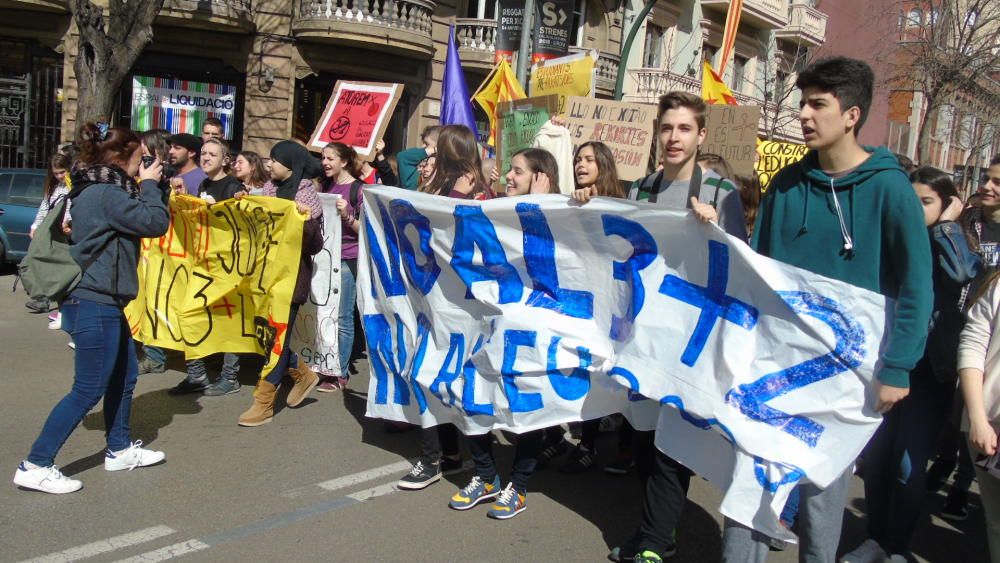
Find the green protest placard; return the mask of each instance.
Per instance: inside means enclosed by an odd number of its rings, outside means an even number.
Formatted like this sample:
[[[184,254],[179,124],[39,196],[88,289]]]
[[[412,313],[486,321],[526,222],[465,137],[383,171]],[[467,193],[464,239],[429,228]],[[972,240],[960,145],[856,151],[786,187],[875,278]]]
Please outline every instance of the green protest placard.
[[[538,98],[527,98],[500,105],[498,110],[497,133],[497,166],[500,176],[499,184],[493,188],[498,192],[502,191],[503,178],[510,169],[513,154],[522,149],[530,147],[537,133],[555,112],[558,105],[558,96],[552,95]]]

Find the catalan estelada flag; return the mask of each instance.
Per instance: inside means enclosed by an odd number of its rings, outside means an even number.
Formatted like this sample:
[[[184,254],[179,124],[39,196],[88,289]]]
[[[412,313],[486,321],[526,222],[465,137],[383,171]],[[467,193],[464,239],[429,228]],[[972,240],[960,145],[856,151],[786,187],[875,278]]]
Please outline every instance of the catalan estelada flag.
[[[741,16],[743,0],[731,0],[727,13],[725,28],[723,36],[723,43],[721,51],[721,59],[719,63],[719,73],[724,73],[726,66],[734,48]]]
[[[496,132],[497,108],[500,103],[526,98],[526,93],[518,81],[506,59],[501,59],[477,91],[471,98],[483,108],[487,115],[490,125],[490,132],[488,142],[490,146],[496,146]]]
[[[712,67],[708,60],[704,61],[702,80],[702,96],[706,103],[710,104],[729,105],[738,105],[736,98]]]

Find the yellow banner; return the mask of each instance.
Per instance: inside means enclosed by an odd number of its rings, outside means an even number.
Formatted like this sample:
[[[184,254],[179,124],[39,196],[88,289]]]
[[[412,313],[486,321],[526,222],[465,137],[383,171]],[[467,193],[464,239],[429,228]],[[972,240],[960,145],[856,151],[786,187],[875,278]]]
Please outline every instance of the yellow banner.
[[[589,54],[581,57],[577,55],[544,61],[532,66],[529,85],[530,89],[530,97],[540,97],[553,94],[559,95],[558,114],[563,115],[566,109],[566,102],[569,97],[576,96],[591,96],[595,63],[594,59]]]
[[[775,141],[761,141],[756,144],[758,158],[755,166],[762,188],[766,189],[773,176],[780,170],[786,166],[802,159],[809,149],[804,145]]]
[[[210,205],[198,198],[182,195],[170,199],[171,224],[167,233],[158,239],[143,239],[139,267],[139,295],[125,310],[134,338],[146,344],[184,352],[187,359],[194,359],[220,352],[251,353],[266,355],[265,375],[276,362],[284,343],[292,296],[298,273],[304,217],[298,213],[294,202],[271,197],[249,197]]]

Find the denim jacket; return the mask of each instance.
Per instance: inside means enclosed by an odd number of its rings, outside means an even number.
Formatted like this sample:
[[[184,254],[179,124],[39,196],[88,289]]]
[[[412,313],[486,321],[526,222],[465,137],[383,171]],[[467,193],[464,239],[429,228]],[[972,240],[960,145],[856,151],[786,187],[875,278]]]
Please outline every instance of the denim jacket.
[[[980,274],[982,267],[980,257],[970,248],[966,235],[958,223],[949,221],[934,225],[929,229],[933,256],[934,305],[924,357],[929,363],[936,378],[941,382],[955,381],[957,377],[957,355],[958,339],[965,321],[960,305],[964,287]]]

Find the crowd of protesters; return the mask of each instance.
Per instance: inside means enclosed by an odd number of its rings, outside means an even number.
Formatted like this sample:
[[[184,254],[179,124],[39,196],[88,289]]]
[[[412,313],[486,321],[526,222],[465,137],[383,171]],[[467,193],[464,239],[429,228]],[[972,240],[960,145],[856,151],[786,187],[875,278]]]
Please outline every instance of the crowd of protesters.
[[[138,375],[166,371],[167,352],[134,344],[122,308],[136,296],[139,239],[162,236],[168,228],[170,193],[186,193],[214,203],[251,194],[294,200],[305,221],[299,268],[286,336],[308,294],[312,259],[322,246],[320,192],[340,195],[336,209],[342,222],[339,335],[340,365],[315,372],[286,346],[274,369],[260,376],[250,408],[239,417],[240,426],[255,427],[273,419],[276,390],[286,379],[292,388],[285,401],[294,408],[314,389],[334,393],[349,387],[357,328],[354,321],[363,190],[367,185],[383,184],[461,200],[567,193],[580,206],[597,197],[620,198],[691,213],[703,222],[713,222],[764,256],[891,297],[895,307],[871,394],[884,419],[855,466],[864,480],[869,539],[840,557],[845,562],[905,561],[928,495],[942,487],[958,467],[941,517],[956,521],[967,519],[968,489],[978,479],[993,561],[1000,560],[1000,471],[995,468],[1000,411],[1000,340],[991,339],[1000,315],[1000,159],[994,158],[973,200],[963,202],[949,173],[916,165],[881,148],[863,147],[856,139],[870,108],[874,76],[865,62],[834,57],[815,62],[797,76],[802,102],[799,119],[808,154],[776,175],[764,193],[756,177],[735,176],[723,158],[698,152],[706,136],[706,104],[695,95],[673,91],[660,97],[656,125],[658,168],[630,186],[618,180],[613,152],[601,142],[586,142],[571,152],[545,149],[546,141],[514,153],[506,171],[484,158],[472,130],[460,125],[430,127],[421,134],[422,146],[387,155],[381,141],[373,158],[362,159],[347,145],[330,142],[317,157],[295,140],[276,143],[267,158],[250,151],[230,153],[217,120],[206,120],[202,137],[156,130],[140,133],[87,122],[73,148],[54,156],[34,230],[62,197],[73,207],[62,219],[76,262],[86,265],[82,279],[49,319],[68,333],[76,350],[73,389],[55,406],[13,480],[18,486],[56,494],[78,491],[83,484],[62,474],[54,463],[58,451],[89,410],[103,397],[107,440],[105,468],[111,472],[164,462],[165,453],[147,449],[129,433],[130,403]],[[655,447],[653,432],[637,431],[618,415],[520,434],[506,478],[494,460],[491,435],[464,436],[475,468],[468,484],[453,494],[448,506],[464,511],[489,502],[488,517],[508,520],[526,509],[530,476],[556,462],[561,473],[579,474],[598,465],[597,436],[603,426],[617,427],[617,448],[603,466],[609,474],[635,473],[644,485],[640,525],[631,540],[609,554],[616,561],[657,562],[674,554],[692,471]],[[803,481],[790,497],[781,520],[800,537],[800,561],[836,561],[851,469],[824,489]],[[419,430],[421,453],[397,486],[420,491],[449,474],[463,471],[458,429],[446,424]],[[219,396],[240,393],[240,355],[223,351],[221,375],[212,383],[204,360],[186,361],[186,377],[169,391]],[[782,543],[726,518],[722,552],[723,561],[762,561]],[[545,137],[559,137],[560,120],[546,126]],[[31,310],[49,312],[50,304],[34,302]],[[409,427],[393,422],[386,430],[405,431]]]

